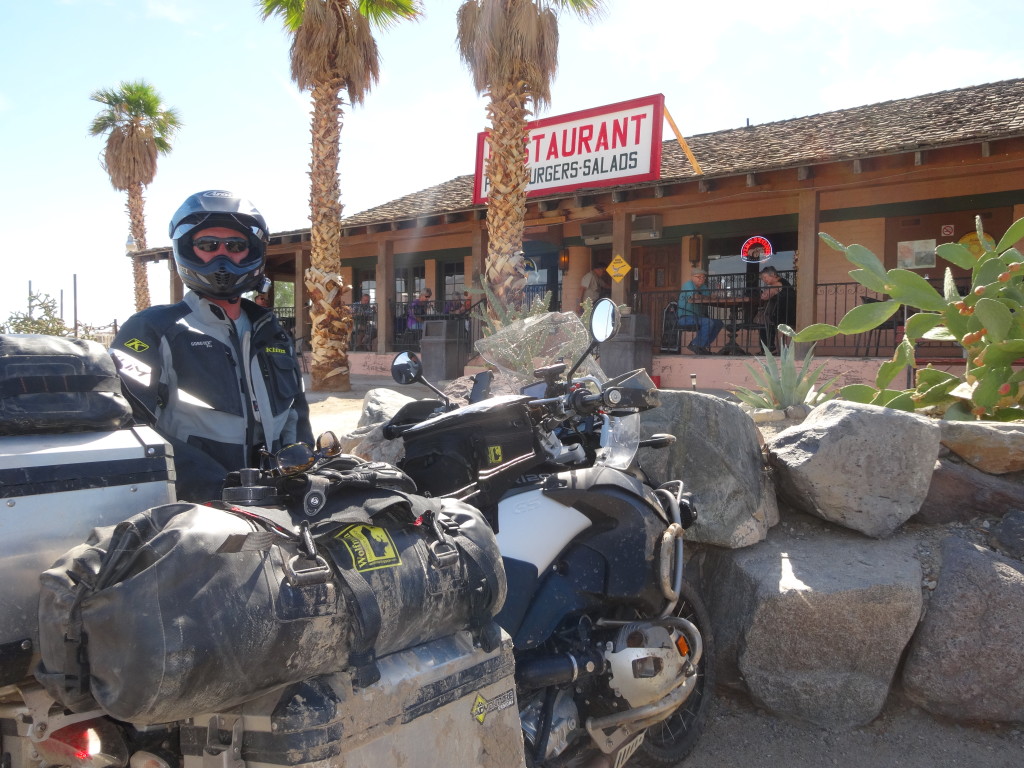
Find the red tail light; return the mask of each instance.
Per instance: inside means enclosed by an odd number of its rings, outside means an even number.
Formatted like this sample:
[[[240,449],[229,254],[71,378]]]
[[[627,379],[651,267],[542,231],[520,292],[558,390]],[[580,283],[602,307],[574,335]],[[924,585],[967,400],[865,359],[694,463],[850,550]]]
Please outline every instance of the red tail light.
[[[94,719],[69,725],[52,733],[48,738],[34,745],[43,766],[68,766],[68,768],[125,768],[128,763],[127,747],[120,731],[112,722],[102,719]]]

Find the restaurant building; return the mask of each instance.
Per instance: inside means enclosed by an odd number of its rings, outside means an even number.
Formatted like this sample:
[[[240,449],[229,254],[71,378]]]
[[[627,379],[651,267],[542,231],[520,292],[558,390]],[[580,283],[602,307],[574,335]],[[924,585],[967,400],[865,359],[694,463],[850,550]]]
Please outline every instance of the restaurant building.
[[[665,321],[680,287],[697,267],[708,270],[710,286],[730,295],[752,297],[748,305],[716,309],[727,326],[711,348],[716,354],[729,344],[760,355],[756,300],[759,270],[772,265],[796,286],[796,327],[818,322],[836,323],[853,305],[879,297],[848,277],[852,266],[818,237],[821,231],[846,244],[861,243],[880,257],[886,266],[913,269],[932,281],[941,281],[946,263],[935,260],[934,245],[959,241],[977,248],[975,217],[980,217],[985,237],[998,240],[1012,222],[1024,216],[1024,82],[1022,78],[683,138],[656,133],[658,167],[652,177],[626,183],[534,193],[528,200],[524,245],[531,295],[551,291],[554,306],[573,311],[578,306],[581,278],[596,264],[607,264],[619,256],[626,267],[611,289],[612,298],[632,311],[629,327],[638,347],[650,347],[648,367],[664,386],[688,387],[694,374],[703,388],[749,383],[743,355],[694,356]],[[343,219],[344,237],[339,257],[341,274],[353,287],[351,302],[368,293],[375,311],[376,334],[351,355],[353,373],[386,371],[392,352],[418,344],[405,328],[406,306],[424,286],[433,290],[432,318],[456,316],[466,289],[475,302],[487,248],[486,206],[474,188],[474,175],[464,175]],[[895,320],[875,333],[820,341],[815,353],[847,382],[872,379],[880,357],[890,356],[899,330]],[[301,276],[310,259],[309,229],[274,234],[268,254],[273,280],[296,283],[296,306],[305,307]],[[304,338],[308,321],[301,310],[294,319],[294,335]],[[153,249],[143,256],[166,259],[169,249]],[[183,290],[172,272],[172,298]]]

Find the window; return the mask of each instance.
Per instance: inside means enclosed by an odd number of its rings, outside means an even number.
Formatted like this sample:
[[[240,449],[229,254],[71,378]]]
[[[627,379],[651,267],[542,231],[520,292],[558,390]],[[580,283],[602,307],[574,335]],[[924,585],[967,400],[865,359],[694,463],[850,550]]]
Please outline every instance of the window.
[[[414,299],[425,287],[425,265],[395,268],[395,302],[406,303]]]
[[[460,261],[443,264],[443,277],[444,281],[443,294],[444,299],[449,301],[454,300],[461,300],[465,289],[464,262]]]
[[[357,294],[352,296],[352,300],[356,301],[364,295],[370,295],[370,303],[376,303],[375,273],[375,269],[356,269],[354,272],[354,281],[357,288]]]

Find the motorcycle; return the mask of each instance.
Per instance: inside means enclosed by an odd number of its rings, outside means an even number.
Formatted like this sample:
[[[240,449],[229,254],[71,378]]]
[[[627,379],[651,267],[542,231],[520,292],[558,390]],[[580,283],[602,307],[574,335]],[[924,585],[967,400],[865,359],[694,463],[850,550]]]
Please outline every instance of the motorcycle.
[[[662,434],[640,439],[640,412],[659,405],[658,389],[643,369],[608,379],[593,360],[593,353],[618,330],[618,310],[611,300],[600,300],[592,312],[589,334],[574,314],[551,313],[517,322],[478,343],[477,350],[521,393],[490,396],[491,373],[476,374],[468,404],[458,407],[423,376],[421,360],[412,352],[399,353],[392,363],[392,376],[399,384],[424,383],[439,397],[405,404],[384,427],[384,438],[404,440],[406,457],[398,464],[429,495],[466,501],[480,509],[495,530],[508,582],[508,597],[496,620],[513,639],[518,704],[529,766],[599,765],[620,768],[639,750],[658,763],[677,763],[692,751],[706,723],[713,689],[714,663],[709,617],[700,597],[683,578],[683,533],[697,517],[693,500],[680,479],[655,484],[636,460],[638,447],[664,448],[676,437]],[[556,362],[571,349],[578,350],[568,362]]]

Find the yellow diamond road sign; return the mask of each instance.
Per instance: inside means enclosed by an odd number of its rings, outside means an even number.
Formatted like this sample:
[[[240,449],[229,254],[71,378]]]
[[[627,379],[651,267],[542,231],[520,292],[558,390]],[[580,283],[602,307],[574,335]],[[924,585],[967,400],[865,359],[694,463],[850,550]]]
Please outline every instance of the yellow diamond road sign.
[[[607,273],[612,276],[616,282],[621,282],[623,278],[631,269],[630,265],[623,259],[621,255],[616,255],[607,268]]]

